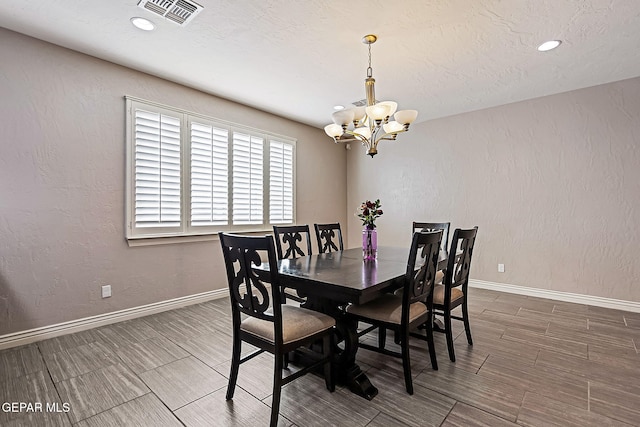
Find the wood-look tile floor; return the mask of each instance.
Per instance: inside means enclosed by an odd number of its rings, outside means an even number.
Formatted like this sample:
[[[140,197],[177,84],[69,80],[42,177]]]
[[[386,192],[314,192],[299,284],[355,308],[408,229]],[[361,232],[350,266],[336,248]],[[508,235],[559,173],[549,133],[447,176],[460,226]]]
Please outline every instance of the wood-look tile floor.
[[[311,374],[283,387],[279,425],[286,426],[575,426],[640,425],[640,314],[502,293],[470,288],[470,314],[474,346],[468,346],[460,322],[455,322],[457,363],[449,362],[443,334],[435,334],[440,370],[432,371],[425,342],[413,339],[410,346],[415,393],[411,396],[405,393],[401,361],[361,349],[357,360],[379,390],[379,395],[369,402],[339,386],[333,394],[326,390],[322,379]],[[242,365],[234,400],[227,403],[225,396],[231,355],[230,308],[226,298],[52,339],[0,352],[0,426],[252,426],[269,425],[273,358],[266,353]],[[14,412],[6,405],[14,402],[32,404],[31,411]],[[365,337],[375,342],[376,336]]]

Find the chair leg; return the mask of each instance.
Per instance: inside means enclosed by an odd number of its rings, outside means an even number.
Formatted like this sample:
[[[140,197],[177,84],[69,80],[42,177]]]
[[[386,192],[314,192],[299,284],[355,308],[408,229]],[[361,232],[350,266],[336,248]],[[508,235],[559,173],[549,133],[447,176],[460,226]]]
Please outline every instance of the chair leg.
[[[447,344],[448,349],[449,357],[452,362],[455,362],[455,353],[454,349],[452,329],[451,320],[451,313],[448,309],[444,314],[444,321]]]
[[[284,369],[288,369],[289,359],[289,353],[285,353],[283,357],[284,357],[283,366]]]
[[[232,400],[234,393],[239,369],[241,353],[241,340],[238,335],[234,333],[233,339],[232,350],[232,356],[230,372],[228,386],[226,396],[226,400]]]
[[[274,367],[274,377],[273,386],[272,401],[271,414],[270,427],[277,427],[278,420],[280,401],[282,382],[282,372],[284,355],[277,351],[274,355],[275,360]]]
[[[462,306],[463,321],[464,323],[465,331],[467,339],[469,345],[473,345],[473,342],[470,329],[468,310],[466,299],[465,300]]]
[[[332,360],[333,358],[333,353],[332,348],[333,344],[332,335],[326,335],[323,339],[323,356],[328,358],[326,362],[325,361],[324,370],[325,384],[327,389],[331,392],[335,392],[335,385],[332,372],[333,368]]]
[[[433,333],[433,314],[431,314],[428,320],[425,325],[427,341],[433,371],[434,370],[438,370],[437,358],[435,348]]]
[[[413,395],[413,386],[412,382],[410,361],[409,348],[409,333],[408,328],[401,331],[401,345],[402,359],[405,381],[406,390],[408,394]]]
[[[386,344],[386,328],[385,328],[381,326],[378,329],[378,346],[380,349],[384,349]]]

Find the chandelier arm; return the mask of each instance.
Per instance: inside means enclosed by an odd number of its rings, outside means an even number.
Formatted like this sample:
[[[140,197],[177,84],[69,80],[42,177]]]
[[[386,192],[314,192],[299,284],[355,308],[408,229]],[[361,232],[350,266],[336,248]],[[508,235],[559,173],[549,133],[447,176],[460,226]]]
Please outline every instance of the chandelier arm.
[[[344,133],[354,137],[352,140],[357,140],[361,142],[363,146],[370,147],[371,143],[371,141],[367,138],[362,135],[357,133],[350,130],[348,130]]]
[[[371,139],[379,140],[382,137],[386,135],[384,132],[383,127],[380,125],[376,124],[373,128],[372,126],[372,137]],[[382,131],[382,134],[379,133]]]
[[[406,129],[402,129],[395,132],[385,133],[382,135],[381,135],[379,139],[392,140],[396,139],[394,138],[385,138],[389,135],[396,135],[398,134],[407,132],[407,130]]]
[[[347,143],[357,141],[359,140],[356,138],[343,138],[337,137],[339,138],[334,138],[334,142],[336,143],[343,142]]]

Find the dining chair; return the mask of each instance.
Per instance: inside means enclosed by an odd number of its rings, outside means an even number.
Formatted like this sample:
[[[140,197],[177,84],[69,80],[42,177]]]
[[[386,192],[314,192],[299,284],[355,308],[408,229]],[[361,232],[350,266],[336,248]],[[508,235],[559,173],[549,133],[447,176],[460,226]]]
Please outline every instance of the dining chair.
[[[338,251],[343,251],[343,242],[340,224],[338,223],[330,223],[328,224],[314,224],[319,253]]]
[[[273,226],[274,238],[276,243],[277,255],[278,259],[294,259],[299,257],[303,257],[307,255],[312,255],[311,242],[311,236],[309,227],[306,223],[305,225],[283,226]],[[292,292],[286,292],[283,288],[284,298],[283,302],[286,302],[286,298],[302,303],[307,301],[296,293]],[[306,252],[299,245],[306,246]]]
[[[311,310],[281,303],[280,283],[273,240],[271,236],[256,237],[219,233],[226,268],[232,312],[233,341],[232,360],[226,397],[227,401],[233,398],[240,365],[265,351],[274,355],[274,375],[270,426],[277,426],[281,391],[282,386],[317,368],[324,366],[325,383],[328,390],[333,392],[335,388],[331,373],[332,339],[335,322],[333,317]],[[294,350],[322,340],[322,357],[298,371],[283,378],[283,371],[285,355]],[[259,348],[250,354],[241,358],[241,347],[243,341]],[[265,254],[270,270],[257,272],[253,267],[260,266],[263,261],[260,253]]]
[[[346,312],[353,320],[371,325],[358,333],[359,337],[378,328],[378,346],[371,345],[363,342],[358,345],[362,348],[387,355],[402,358],[406,392],[413,394],[409,349],[409,341],[410,331],[425,324],[427,342],[433,370],[437,369],[437,364],[431,324],[432,316],[433,292],[442,235],[442,231],[435,232],[415,232],[413,237],[405,274],[402,293],[396,294],[386,294],[368,303],[348,306]],[[390,350],[386,348],[386,330],[391,330],[398,336],[401,349],[400,353]],[[416,262],[420,248],[422,256],[419,267],[416,271]]]
[[[446,337],[450,361],[455,362],[455,356],[451,319],[463,321],[468,344],[473,345],[469,322],[468,307],[468,287],[470,267],[478,226],[471,229],[456,229],[453,234],[447,264],[442,284],[436,284],[434,289],[433,304],[434,314],[443,315],[443,331]],[[452,310],[461,305],[462,316],[452,316]]]
[[[446,252],[449,242],[449,238],[450,222],[435,223],[433,222],[418,222],[414,221],[412,225],[412,233],[415,233],[417,231],[434,231],[443,230],[443,237],[441,245],[441,249]],[[441,283],[445,273],[441,270],[437,274],[436,279],[436,283]]]

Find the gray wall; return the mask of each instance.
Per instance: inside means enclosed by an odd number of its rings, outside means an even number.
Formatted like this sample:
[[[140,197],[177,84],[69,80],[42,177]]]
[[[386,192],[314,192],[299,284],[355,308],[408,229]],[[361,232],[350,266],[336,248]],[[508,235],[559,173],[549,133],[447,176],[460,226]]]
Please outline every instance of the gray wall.
[[[480,226],[471,272],[472,279],[632,301],[640,301],[640,138],[640,78],[609,84],[421,123],[394,142],[381,142],[378,155],[373,159],[365,155],[361,147],[354,147],[348,154],[348,209],[355,213],[360,201],[381,198],[385,213],[379,221],[379,244],[393,245],[408,244],[412,221],[452,221],[452,227]],[[349,246],[359,245],[361,225],[356,217],[349,216]],[[506,273],[497,273],[497,263],[505,263]]]
[[[222,99],[0,28],[0,215],[0,335],[226,287],[218,241],[129,248],[124,238],[125,142],[125,94],[209,115],[214,117],[297,138],[297,219],[299,223],[339,221],[346,224],[346,155],[343,147],[333,144],[323,131]],[[112,284],[113,298],[100,299],[100,285]]]

